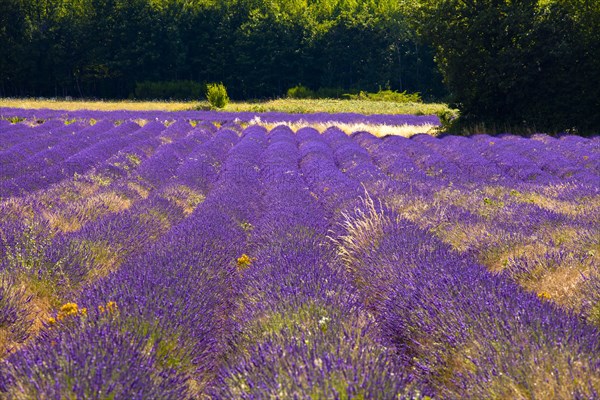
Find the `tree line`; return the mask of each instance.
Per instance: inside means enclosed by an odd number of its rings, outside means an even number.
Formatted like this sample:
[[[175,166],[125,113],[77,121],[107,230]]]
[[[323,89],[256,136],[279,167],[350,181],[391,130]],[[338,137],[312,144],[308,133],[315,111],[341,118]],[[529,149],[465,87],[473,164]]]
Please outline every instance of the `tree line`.
[[[1,73],[0,96],[56,96],[126,98],[134,94],[136,85],[145,82],[164,82],[193,81],[198,83],[223,82],[234,99],[254,99],[281,96],[291,87],[301,84],[315,90],[321,88],[376,90],[383,88],[421,92],[426,96],[442,96],[445,91],[430,49],[418,41],[399,4],[394,1],[316,0],[0,0],[0,68]]]
[[[126,0],[0,0],[0,96],[57,96],[119,98],[135,97],[136,89],[166,88],[175,94],[187,87],[189,94],[200,92],[192,83],[224,82],[232,99],[257,99],[281,96],[297,84],[329,94],[355,90],[376,91],[380,88],[422,93],[423,97],[447,100],[462,111],[458,125],[520,126],[549,131],[570,129],[582,132],[600,132],[600,0]]]

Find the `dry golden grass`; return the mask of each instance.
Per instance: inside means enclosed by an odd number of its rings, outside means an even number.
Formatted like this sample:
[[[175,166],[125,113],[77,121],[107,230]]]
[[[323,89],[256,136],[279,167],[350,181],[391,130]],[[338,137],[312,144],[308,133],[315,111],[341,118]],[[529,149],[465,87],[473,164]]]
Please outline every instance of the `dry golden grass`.
[[[253,103],[245,102],[231,103],[226,107],[225,111],[239,111],[262,112],[275,111],[293,113],[314,113],[318,112],[339,113],[356,113],[369,115],[372,114],[434,114],[451,110],[446,104],[438,103],[403,103],[357,100],[321,99],[314,100],[310,99],[292,99],[283,98],[263,102]]]
[[[338,255],[343,262],[347,270],[358,287],[383,287],[393,274],[396,267],[393,263],[378,265],[378,268],[371,268],[371,265],[365,263],[364,256],[377,250],[384,237],[384,230],[387,224],[391,223],[390,219],[381,212],[373,200],[366,191],[361,206],[355,209],[353,213],[342,213],[344,219],[341,224],[345,234],[337,237],[330,237],[337,249]],[[363,291],[365,296],[364,301],[367,306],[373,305],[383,300],[384,293],[368,290]]]
[[[348,100],[326,99],[317,100],[303,99],[289,99],[285,98],[258,102],[231,102],[222,111],[237,112],[275,112],[298,113],[311,113],[322,112],[335,113],[386,114],[434,114],[450,110],[446,104],[438,103],[406,103],[384,102],[361,100]],[[115,111],[120,110],[143,111],[175,111],[206,110],[210,108],[208,101],[188,101],[184,102],[170,101],[133,101],[129,100],[117,101],[75,100],[70,101],[53,99],[25,99],[3,98],[0,102],[0,107],[8,107],[32,109],[43,109],[66,110],[70,111],[81,110]]]
[[[600,196],[593,196],[582,202],[575,203],[557,199],[545,194],[535,193],[524,193],[519,199],[520,201],[525,202],[532,203],[542,208],[569,216],[576,217],[592,212],[595,210],[600,209]]]
[[[28,340],[24,342],[16,341],[11,332],[10,326],[5,327],[0,329],[0,361],[11,353],[23,347],[30,340],[32,340],[43,327],[43,323],[50,315],[55,299],[45,290],[41,290],[38,284],[34,283],[24,276],[20,276],[15,284],[22,290],[24,290],[25,296],[31,300],[23,307],[28,307],[19,311],[23,313],[22,315],[29,314],[31,318],[31,324],[28,330],[30,335]]]
[[[397,194],[386,199],[386,204],[393,208],[400,216],[418,225],[423,228],[429,228],[431,225],[431,221],[425,218],[424,219],[424,214],[434,206],[433,204],[419,197],[408,194]]]
[[[19,99],[5,98],[0,100],[0,107],[9,107],[31,109],[42,109],[65,110],[71,111],[82,110],[115,111],[121,110],[144,111],[178,111],[189,110],[199,103],[187,102],[146,101],[112,101],[74,100],[70,101],[64,100],[40,99]]]
[[[196,208],[200,204],[205,200],[205,195],[184,185],[177,185],[177,186],[169,188],[160,195],[162,197],[172,202],[182,209],[186,216],[190,215]]]
[[[458,251],[475,251],[479,260],[491,273],[501,273],[514,262],[520,263],[527,262],[535,266],[527,273],[517,275],[514,280],[526,290],[536,293],[559,306],[577,312],[581,310],[586,301],[583,276],[588,276],[592,270],[591,265],[600,265],[600,247],[596,232],[567,224],[542,224],[536,226],[535,235],[529,236],[518,235],[498,229],[494,221],[512,218],[511,204],[535,201],[535,205],[575,218],[591,219],[596,212],[600,196],[570,201],[559,200],[554,196],[569,188],[553,187],[540,188],[539,192],[519,193],[508,187],[496,186],[487,186],[471,191],[450,187],[437,191],[432,200],[408,194],[397,194],[386,199],[386,203],[403,217],[428,230]],[[484,217],[478,223],[457,220],[445,212],[449,205],[458,206]],[[559,249],[566,249],[572,254],[563,258],[559,266],[545,256]]]
[[[144,199],[148,198],[150,191],[151,190],[144,186],[140,183],[134,182],[128,182],[127,187],[128,185],[128,188],[134,191],[143,199]]]
[[[442,394],[441,398],[456,398],[457,393],[463,395],[468,394],[468,398],[505,399],[521,399],[525,400],[538,399],[555,399],[568,400],[572,398],[574,392],[582,392],[593,398],[592,388],[596,393],[600,388],[600,376],[594,370],[590,363],[581,356],[577,356],[580,352],[576,349],[557,348],[555,344],[546,344],[537,348],[527,348],[519,354],[500,351],[486,352],[484,344],[478,342],[475,337],[471,342],[467,343],[453,353],[441,376],[448,378],[447,385],[443,386],[448,392]],[[481,354],[489,353],[487,358],[497,366],[496,373],[490,374],[492,378],[488,381],[478,382],[468,388],[467,393],[460,387],[454,392],[454,376],[467,376],[478,368],[467,357],[481,358]],[[531,343],[531,338],[526,332],[512,332],[511,343]],[[518,376],[513,376],[509,373],[518,361]],[[570,376],[560,376],[557,372],[569,371]],[[519,383],[524,381],[529,383],[526,387]],[[504,366],[509,366],[508,371],[504,371]],[[515,362],[515,355],[519,357]]]
[[[342,213],[343,218],[342,227],[346,234],[332,239],[336,243],[339,255],[346,265],[348,269],[352,270],[360,261],[360,254],[366,250],[377,246],[377,243],[383,238],[385,225],[387,220],[376,208],[373,200],[366,192],[361,207],[355,209],[353,214],[347,213]]]
[[[90,271],[85,281],[89,284],[101,278],[105,277],[111,272],[117,270],[124,258],[122,252],[112,246],[106,241],[84,241],[82,244],[88,247],[91,253],[94,267]]]
[[[355,132],[366,131],[379,138],[387,136],[397,136],[410,137],[417,134],[426,133],[435,134],[437,126],[431,124],[417,125],[407,125],[409,124],[400,125],[370,124],[362,123],[341,123],[334,121],[315,123],[311,123],[304,121],[292,122],[266,123],[259,121],[252,121],[250,125],[257,125],[265,127],[269,131],[274,128],[280,126],[287,126],[295,132],[302,128],[308,127],[313,128],[321,133],[330,128],[335,127],[340,129],[349,135]]]
[[[113,191],[96,194],[90,197],[82,197],[79,202],[70,204],[63,208],[58,207],[41,211],[42,215],[49,223],[52,229],[61,231],[66,233],[80,230],[85,223],[92,221],[106,215],[123,211],[127,209],[132,205],[132,201]]]

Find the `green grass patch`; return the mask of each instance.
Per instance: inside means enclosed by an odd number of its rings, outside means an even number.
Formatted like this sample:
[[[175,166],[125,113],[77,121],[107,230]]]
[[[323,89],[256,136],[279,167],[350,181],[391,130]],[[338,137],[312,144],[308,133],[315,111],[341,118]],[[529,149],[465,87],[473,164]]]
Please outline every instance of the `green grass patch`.
[[[345,113],[349,112],[369,115],[374,114],[404,114],[427,115],[453,112],[445,103],[433,103],[382,101],[376,101],[361,99],[350,100],[338,99],[289,99],[285,98],[263,101],[230,102],[223,110],[230,112],[266,112],[309,113],[323,112],[332,113]],[[211,108],[208,101],[103,101],[83,100],[25,99],[4,98],[0,100],[0,107],[9,107],[31,109],[45,108],[49,109],[73,111],[78,110],[93,110],[106,111],[119,110],[142,111],[176,111],[207,110]]]

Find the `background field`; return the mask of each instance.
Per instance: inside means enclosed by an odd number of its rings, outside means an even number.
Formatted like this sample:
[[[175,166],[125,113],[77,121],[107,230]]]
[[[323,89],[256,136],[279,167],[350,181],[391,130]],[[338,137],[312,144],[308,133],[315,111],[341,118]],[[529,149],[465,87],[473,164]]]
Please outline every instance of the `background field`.
[[[382,0],[360,1],[336,0],[144,0],[78,1],[50,0],[27,2],[10,0],[0,5],[0,97],[58,97],[116,99],[203,99],[207,84],[223,82],[233,100],[281,98],[300,85],[318,98],[340,98],[347,94],[385,90],[418,93],[428,101],[446,101],[462,111],[457,124],[461,127],[485,124],[488,132],[530,132],[594,134],[600,132],[600,94],[592,88],[600,87],[600,2],[589,0],[537,0],[518,2],[506,0]],[[356,112],[372,112],[368,109],[352,108]]]

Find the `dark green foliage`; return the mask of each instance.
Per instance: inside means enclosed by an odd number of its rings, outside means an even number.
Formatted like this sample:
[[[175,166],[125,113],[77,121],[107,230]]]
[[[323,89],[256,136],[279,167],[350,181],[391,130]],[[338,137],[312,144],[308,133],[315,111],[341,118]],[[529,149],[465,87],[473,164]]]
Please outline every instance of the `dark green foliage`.
[[[229,102],[229,97],[227,93],[226,87],[221,83],[207,84],[206,96],[212,108],[224,108]]]
[[[287,93],[287,97],[295,99],[311,99],[316,98],[316,93],[312,90],[304,86],[300,85],[288,89]]]
[[[445,94],[430,51],[416,42],[416,37],[395,0],[352,1],[342,0],[225,0],[221,1],[207,0],[190,1],[176,0],[48,0],[41,2],[26,2],[19,0],[0,0],[0,96],[61,96],[118,98],[155,96],[154,92],[166,92],[165,96],[178,99],[180,91],[157,87],[146,83],[183,81],[206,82],[224,82],[233,98],[265,98],[285,95],[288,88],[300,84],[315,90],[319,88],[341,88],[317,96],[336,97],[361,90],[375,91],[380,87],[420,92],[430,96],[441,96]]]
[[[400,103],[406,103],[410,102],[417,103],[423,102],[419,93],[411,93],[394,91],[387,89],[389,90],[379,90],[378,92],[372,93],[361,91],[357,94],[348,94],[344,97],[351,99],[354,99],[376,101],[384,101]]]
[[[354,89],[346,90],[342,88],[331,88],[325,87],[314,90],[308,88],[302,85],[298,85],[287,90],[287,98],[302,99],[348,99],[359,93],[359,90]]]
[[[541,130],[551,132],[569,130],[598,133],[600,129],[600,93],[597,89],[600,85],[600,2],[593,0],[475,0],[471,1],[449,0],[418,0],[419,6],[412,8],[413,20],[423,36],[436,50],[436,58],[448,87],[462,115],[457,124],[463,128],[483,123],[501,129],[521,127],[531,131]]]
[[[135,91],[135,99],[147,99],[194,100],[201,98],[206,90],[206,86],[197,82],[186,80],[180,80],[176,81],[156,82],[140,82],[136,84]]]

